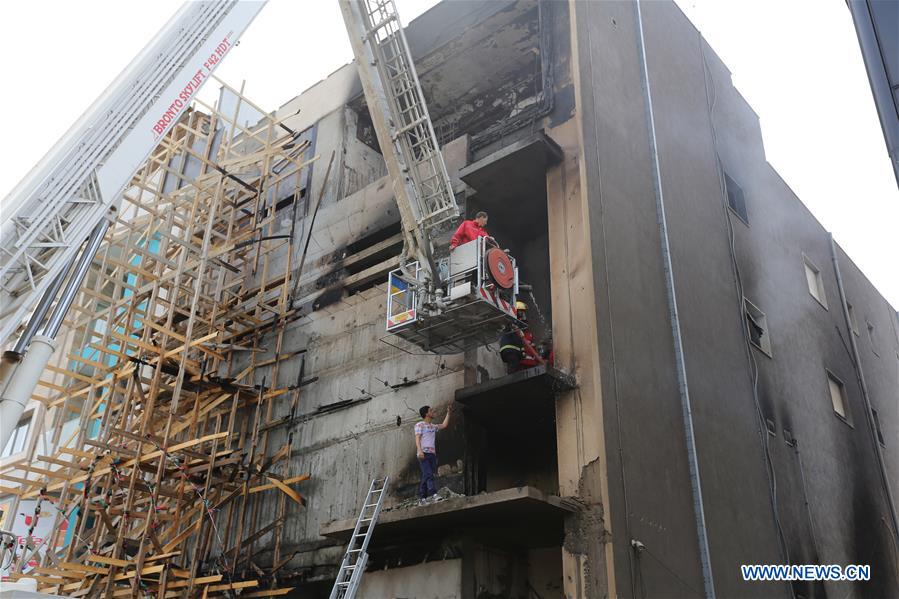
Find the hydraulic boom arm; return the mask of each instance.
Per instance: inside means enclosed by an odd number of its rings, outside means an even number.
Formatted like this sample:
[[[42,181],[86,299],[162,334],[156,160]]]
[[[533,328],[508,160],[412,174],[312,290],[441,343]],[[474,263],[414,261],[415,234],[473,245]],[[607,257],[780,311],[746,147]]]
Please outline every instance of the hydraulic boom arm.
[[[184,113],[194,97],[266,2],[235,1],[208,1],[186,2],[155,38],[4,201],[2,229],[0,233],[0,344],[5,345],[30,311],[31,319],[12,351],[4,352],[0,365],[0,448],[5,446],[57,345],[54,339],[102,241],[122,195],[134,175]]]
[[[438,226],[457,217],[459,213],[446,169],[402,27],[393,0],[340,0],[340,5],[352,46],[365,96],[380,146],[392,181],[402,223],[405,241],[404,259],[417,260],[425,272],[424,279],[437,280],[432,243],[433,233]]]

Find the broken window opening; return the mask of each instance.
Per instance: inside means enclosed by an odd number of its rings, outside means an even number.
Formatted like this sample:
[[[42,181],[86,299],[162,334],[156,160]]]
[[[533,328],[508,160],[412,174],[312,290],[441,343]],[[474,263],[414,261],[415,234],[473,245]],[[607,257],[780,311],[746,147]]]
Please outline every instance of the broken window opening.
[[[768,329],[768,323],[766,315],[753,304],[748,299],[744,298],[744,314],[750,342],[771,358],[772,350],[770,336]]]
[[[295,193],[290,193],[278,201],[275,206],[275,213],[294,204],[295,202],[304,200],[306,197],[306,187],[304,186]]]

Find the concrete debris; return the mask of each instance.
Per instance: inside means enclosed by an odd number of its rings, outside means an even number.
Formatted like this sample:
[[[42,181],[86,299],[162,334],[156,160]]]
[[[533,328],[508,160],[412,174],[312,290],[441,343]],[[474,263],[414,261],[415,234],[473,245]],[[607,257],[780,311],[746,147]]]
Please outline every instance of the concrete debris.
[[[418,506],[419,497],[411,497],[389,508],[385,508],[381,511],[385,512],[400,509],[406,509]],[[437,491],[436,495],[439,496],[441,501],[449,499],[464,497],[465,495],[455,492],[445,486]]]

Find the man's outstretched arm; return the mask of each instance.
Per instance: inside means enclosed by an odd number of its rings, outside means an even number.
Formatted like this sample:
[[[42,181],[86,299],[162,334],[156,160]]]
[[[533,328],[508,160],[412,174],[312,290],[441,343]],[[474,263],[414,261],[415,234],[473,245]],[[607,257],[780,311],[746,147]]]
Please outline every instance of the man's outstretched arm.
[[[453,404],[451,403],[448,407],[446,415],[442,423],[437,426],[441,430],[446,429],[450,421],[451,414],[453,410]]]

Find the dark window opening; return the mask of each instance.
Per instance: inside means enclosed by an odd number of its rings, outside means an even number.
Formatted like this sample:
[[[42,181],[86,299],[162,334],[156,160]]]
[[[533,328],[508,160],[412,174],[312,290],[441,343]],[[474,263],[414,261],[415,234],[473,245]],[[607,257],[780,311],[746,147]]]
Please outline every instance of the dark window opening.
[[[742,188],[726,173],[724,173],[725,181],[725,185],[729,207],[747,224],[749,222],[747,209],[744,194]]]
[[[347,277],[357,275],[390,259],[400,254],[403,246],[400,223],[395,223],[370,234],[348,245],[343,258],[345,262],[343,269]],[[364,291],[384,282],[387,273],[379,271],[352,282],[345,287],[349,295]]]
[[[885,447],[885,442],[881,427],[877,410],[872,408],[872,414],[875,426],[878,441],[881,445]]]
[[[744,299],[744,313],[748,335],[751,343],[766,354],[770,356],[772,351],[766,315],[748,300]]]
[[[304,187],[299,190],[299,193],[292,193],[286,196],[278,201],[275,206],[275,210],[276,212],[294,204],[295,200],[301,200],[305,199],[306,195],[306,188]]]
[[[346,246],[346,256],[350,256],[377,244],[401,232],[401,226],[399,222],[393,224],[378,230],[363,237],[351,243]]]
[[[558,472],[556,438],[554,424],[553,403],[548,399],[543,406],[545,410],[531,412],[528,422],[510,430],[504,425],[498,425],[495,419],[465,412],[466,464],[465,494],[470,495],[524,486],[530,486],[549,494],[558,494]]]
[[[400,254],[403,242],[400,240],[378,251],[369,254],[364,258],[354,262],[346,267],[347,274],[356,274]]]
[[[362,104],[356,110],[357,118],[356,139],[366,145],[380,154],[382,154],[371,117],[366,105]]]

